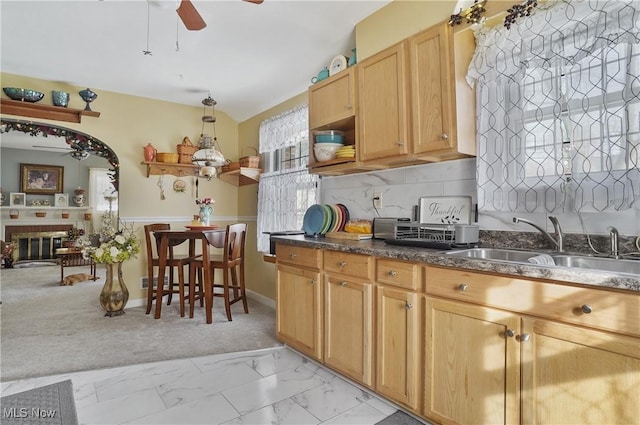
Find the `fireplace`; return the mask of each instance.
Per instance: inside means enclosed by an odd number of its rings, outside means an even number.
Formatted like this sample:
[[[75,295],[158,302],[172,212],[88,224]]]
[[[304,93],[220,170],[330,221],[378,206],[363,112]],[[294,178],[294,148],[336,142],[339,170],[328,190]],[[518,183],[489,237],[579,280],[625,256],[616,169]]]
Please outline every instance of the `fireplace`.
[[[14,242],[13,261],[24,261],[47,260],[55,258],[55,250],[62,247],[62,243],[68,239],[68,231],[72,229],[73,225],[27,225],[23,226],[5,226],[5,240]]]

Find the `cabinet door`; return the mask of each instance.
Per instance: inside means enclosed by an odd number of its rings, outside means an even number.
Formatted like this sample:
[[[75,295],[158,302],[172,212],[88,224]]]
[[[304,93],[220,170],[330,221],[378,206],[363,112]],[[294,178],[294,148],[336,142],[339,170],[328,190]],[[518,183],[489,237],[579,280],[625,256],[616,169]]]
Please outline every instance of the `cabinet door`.
[[[412,96],[413,150],[416,154],[454,148],[457,137],[454,124],[455,108],[454,77],[452,73],[451,46],[452,30],[449,25],[437,25],[410,38],[409,45]]]
[[[378,392],[412,409],[417,409],[419,400],[418,391],[421,369],[419,362],[420,346],[420,313],[419,298],[416,293],[382,286],[376,287],[377,339],[376,343],[377,351],[376,388]]]
[[[376,54],[364,60],[358,64],[357,71],[359,107],[358,111],[359,131],[359,145],[360,159],[365,161],[402,155],[406,155],[409,151],[408,91],[407,62],[407,43],[403,42]]]
[[[544,320],[527,318],[523,320],[523,330],[530,338],[522,344],[523,412],[522,424],[640,424],[640,405],[639,401],[640,379],[640,339],[581,327],[556,323]]]
[[[517,424],[519,420],[520,375],[519,370],[519,343],[515,337],[519,331],[519,316],[499,310],[457,302],[448,301],[426,297],[426,315],[425,394],[424,415],[438,422],[460,424]]]
[[[356,282],[344,276],[325,276],[325,294],[324,329],[325,333],[324,346],[324,358],[325,364],[368,386],[372,385],[373,332],[372,327],[373,295],[372,284]]]
[[[322,295],[320,277],[320,273],[313,271],[278,264],[277,273],[276,334],[279,339],[306,354],[319,360],[322,358],[322,348],[321,344],[322,332],[321,310],[322,302]]]
[[[309,88],[309,125],[311,129],[316,129],[331,124],[335,123],[355,115],[355,101],[354,68],[349,68],[324,81],[320,82]]]

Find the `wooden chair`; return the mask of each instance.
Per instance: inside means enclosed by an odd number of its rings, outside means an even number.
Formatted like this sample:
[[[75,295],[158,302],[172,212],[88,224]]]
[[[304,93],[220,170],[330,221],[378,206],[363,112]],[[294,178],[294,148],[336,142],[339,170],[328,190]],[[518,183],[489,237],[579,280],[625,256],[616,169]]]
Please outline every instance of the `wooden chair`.
[[[224,249],[222,255],[213,255],[209,258],[213,277],[216,269],[222,269],[222,283],[215,283],[215,276],[212,281],[205,283],[212,285],[213,295],[217,297],[223,297],[225,302],[225,309],[228,320],[232,322],[231,305],[242,300],[245,314],[249,314],[245,286],[244,260],[245,252],[246,228],[246,223],[237,223],[227,226],[225,236]],[[202,260],[195,259],[192,263],[193,268],[199,275],[202,271]],[[190,301],[191,306],[190,317],[193,317],[193,301]],[[190,291],[190,295],[198,293],[194,290]],[[221,289],[222,291],[216,292],[216,289]],[[189,277],[193,282],[193,276]]]
[[[175,256],[173,250],[173,246],[170,246],[167,258],[166,265],[169,271],[168,276],[168,287],[162,291],[162,297],[168,296],[167,305],[171,304],[173,294],[178,294],[180,301],[180,316],[184,318],[185,310],[185,302],[186,298],[185,291],[184,266],[188,265],[197,257],[185,256]],[[170,224],[164,223],[157,223],[144,226],[147,254],[148,276],[147,303],[146,314],[150,313],[152,307],[153,301],[162,302],[156,299],[156,285],[164,283],[158,282],[154,285],[154,267],[159,267],[159,242],[152,233],[158,230],[170,230]],[[178,281],[174,281],[174,268],[177,268],[178,274]],[[189,297],[190,302],[195,302],[196,297]],[[203,305],[203,299],[200,299],[200,304]],[[201,279],[199,285],[201,289]],[[195,289],[195,281],[193,284]]]

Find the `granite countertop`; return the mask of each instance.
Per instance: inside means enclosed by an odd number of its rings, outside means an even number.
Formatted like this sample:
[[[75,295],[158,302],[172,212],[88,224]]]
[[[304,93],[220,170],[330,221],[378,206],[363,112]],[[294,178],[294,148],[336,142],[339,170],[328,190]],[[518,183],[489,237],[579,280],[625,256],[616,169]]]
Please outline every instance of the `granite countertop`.
[[[512,263],[491,260],[455,257],[447,255],[445,251],[434,249],[389,245],[382,240],[373,239],[360,241],[307,237],[302,235],[273,237],[279,241],[289,245],[321,249],[334,250],[360,254],[417,262],[439,266],[444,266],[516,276],[559,281],[606,288],[612,288],[640,292],[640,275],[622,274],[579,268]]]

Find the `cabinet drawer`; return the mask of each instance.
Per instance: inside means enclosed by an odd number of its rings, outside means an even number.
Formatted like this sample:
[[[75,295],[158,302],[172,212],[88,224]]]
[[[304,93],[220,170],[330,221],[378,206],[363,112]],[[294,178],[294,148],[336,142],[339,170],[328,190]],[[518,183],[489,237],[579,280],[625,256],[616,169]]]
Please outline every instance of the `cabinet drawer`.
[[[324,251],[324,270],[328,272],[332,272],[370,280],[373,261],[371,256],[347,253],[338,251]]]
[[[529,315],[549,318],[571,323],[633,335],[640,335],[640,295],[597,289],[571,286],[552,282],[544,282],[451,269],[425,267],[426,292],[430,294],[499,308]]]
[[[276,259],[277,263],[284,263],[318,269],[321,267],[321,257],[322,251],[318,249],[300,247],[282,244],[277,244]]]
[[[422,282],[420,279],[420,266],[416,263],[406,262],[395,260],[382,259],[378,258],[376,262],[376,282],[392,285],[413,290],[423,290]]]

